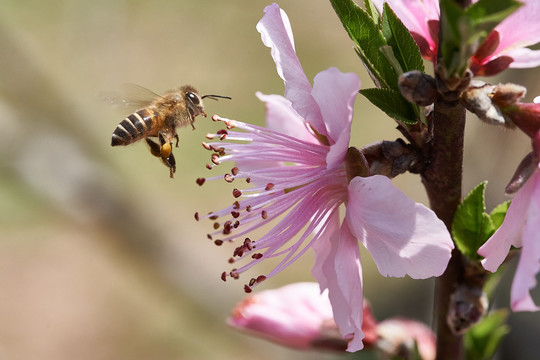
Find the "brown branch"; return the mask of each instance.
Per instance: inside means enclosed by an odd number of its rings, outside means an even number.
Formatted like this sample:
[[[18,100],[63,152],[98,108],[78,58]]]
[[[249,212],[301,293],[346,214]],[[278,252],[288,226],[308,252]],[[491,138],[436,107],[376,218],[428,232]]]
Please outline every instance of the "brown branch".
[[[431,144],[431,155],[428,166],[422,174],[422,181],[425,187],[432,209],[450,230],[454,215],[461,199],[462,170],[465,120],[465,109],[456,101],[448,101],[439,96],[435,103],[433,118],[433,138]],[[452,252],[452,257],[444,274],[437,280],[435,300],[435,309],[437,316],[437,360],[449,359],[456,360],[463,359],[464,355],[462,337],[458,335],[454,335],[448,326],[446,320],[449,307],[449,300],[457,285],[463,278],[463,262],[461,253],[456,249]]]
[[[432,123],[433,134],[429,150],[429,164],[421,175],[432,209],[445,224],[450,232],[454,216],[461,199],[462,191],[462,177],[465,119],[466,110],[459,102],[459,94],[469,85],[471,73],[464,79],[448,79],[444,77],[445,71],[441,52],[439,47],[438,62],[435,72],[438,94],[434,104]],[[436,316],[437,344],[437,360],[464,360],[465,354],[462,335],[454,333],[448,325],[447,318],[449,311],[451,298],[458,286],[464,279],[464,258],[459,250],[454,249],[446,271],[437,280],[436,284],[434,309]],[[471,0],[455,0],[462,7],[470,6]],[[443,43],[442,25],[439,29],[439,44]]]

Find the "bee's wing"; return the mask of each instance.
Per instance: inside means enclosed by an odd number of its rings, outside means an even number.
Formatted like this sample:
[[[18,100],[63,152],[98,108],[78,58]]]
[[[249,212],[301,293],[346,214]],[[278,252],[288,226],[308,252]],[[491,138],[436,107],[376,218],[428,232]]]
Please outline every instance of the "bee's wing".
[[[124,85],[123,88],[118,92],[103,92],[97,95],[99,99],[109,105],[132,111],[143,108],[149,105],[157,98],[162,96],[146,88],[136,84],[129,83]]]

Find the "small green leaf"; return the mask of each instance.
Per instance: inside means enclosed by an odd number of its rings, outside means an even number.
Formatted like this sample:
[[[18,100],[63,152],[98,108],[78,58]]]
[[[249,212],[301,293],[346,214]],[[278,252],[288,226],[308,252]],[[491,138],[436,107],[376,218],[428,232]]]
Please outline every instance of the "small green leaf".
[[[410,32],[392,10],[387,3],[384,3],[383,11],[382,30],[384,36],[387,42],[391,47],[395,57],[399,62],[404,72],[415,70],[418,70],[424,72],[423,60],[419,49]]]
[[[417,117],[414,106],[405,99],[398,91],[387,89],[372,88],[370,89],[363,89],[358,91],[363,95],[372,103],[383,111],[389,116],[400,122],[411,126],[417,122]]]
[[[487,182],[483,182],[472,190],[463,201],[457,209],[452,226],[452,233],[454,240],[461,251],[470,258],[475,260],[480,258],[477,252],[480,246],[482,246],[487,239],[494,231],[494,227],[490,217],[485,211],[485,206],[484,195]]]
[[[511,201],[505,201],[494,208],[490,214],[495,229],[497,229],[501,226],[510,205]]]
[[[365,0],[364,2],[366,11],[370,16],[375,24],[378,25],[380,24],[380,15],[377,9],[371,0]]]
[[[381,32],[377,23],[372,19],[370,15],[351,0],[330,0],[333,7],[350,37],[357,46],[356,50],[370,74],[377,79],[377,84],[384,88],[390,88],[397,89],[397,76],[388,60],[384,57],[380,51],[381,47],[387,45],[386,40]]]
[[[465,336],[466,359],[485,360],[490,359],[494,354],[504,336],[508,334],[510,330],[506,322],[509,313],[503,309],[491,313],[485,317],[478,323],[471,327]]]

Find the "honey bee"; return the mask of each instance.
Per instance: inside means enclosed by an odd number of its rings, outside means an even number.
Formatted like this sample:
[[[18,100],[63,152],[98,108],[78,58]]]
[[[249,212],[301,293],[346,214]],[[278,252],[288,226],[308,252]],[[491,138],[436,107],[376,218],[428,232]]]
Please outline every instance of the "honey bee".
[[[172,151],[174,139],[178,148],[179,138],[177,132],[177,128],[190,125],[194,129],[195,118],[200,115],[207,117],[203,103],[204,97],[216,100],[220,98],[231,99],[230,97],[215,95],[208,95],[200,96],[197,90],[191,86],[186,85],[174,90],[169,91],[161,96],[143,88],[138,88],[152,94],[152,99],[146,105],[128,116],[118,124],[112,135],[111,146],[128,145],[138,141],[144,138],[149,147],[152,154],[160,159],[170,169],[170,177],[173,178],[176,170],[176,162]],[[123,104],[132,101],[122,99]],[[157,142],[151,139],[152,137],[157,138]],[[139,104],[144,103],[139,100]]]

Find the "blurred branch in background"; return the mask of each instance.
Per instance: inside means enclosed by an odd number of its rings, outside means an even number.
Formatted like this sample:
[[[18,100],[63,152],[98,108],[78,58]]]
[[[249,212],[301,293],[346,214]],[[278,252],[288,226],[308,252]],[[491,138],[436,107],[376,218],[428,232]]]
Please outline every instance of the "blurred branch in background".
[[[173,199],[156,199],[148,208],[138,207],[133,188],[113,172],[114,166],[104,155],[104,151],[91,135],[91,128],[100,117],[99,112],[89,112],[82,104],[77,92],[64,86],[60,80],[61,75],[43,65],[41,52],[31,36],[4,16],[0,24],[0,45],[2,49],[0,73],[0,161],[2,194],[6,195],[0,216],[3,225],[0,260],[0,283],[4,289],[0,303],[0,358],[81,359],[103,356],[113,358],[231,358],[239,354],[233,345],[238,342],[234,333],[225,330],[223,304],[215,304],[215,297],[199,289],[210,286],[209,274],[218,281],[219,272],[201,267],[202,255],[192,257],[194,250],[180,251],[178,230],[192,218],[171,222],[172,216],[163,217],[152,213],[153,209],[170,206]],[[43,207],[43,213],[27,220],[24,209],[21,218],[15,219],[9,207],[19,201],[19,194],[24,194],[28,208]],[[245,347],[240,353],[249,353]]]

